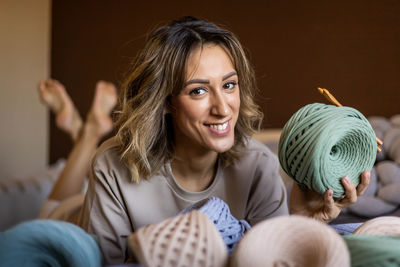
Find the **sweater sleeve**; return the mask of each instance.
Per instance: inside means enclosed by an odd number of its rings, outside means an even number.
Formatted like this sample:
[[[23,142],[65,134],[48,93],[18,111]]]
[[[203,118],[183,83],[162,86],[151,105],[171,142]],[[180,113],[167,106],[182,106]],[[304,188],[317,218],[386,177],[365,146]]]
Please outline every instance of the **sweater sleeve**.
[[[247,213],[246,220],[252,225],[253,225],[263,220],[274,217],[289,214],[287,202],[286,190],[279,173],[279,163],[277,157],[273,153],[268,150],[267,152],[261,154],[257,161],[254,174],[253,181],[250,191],[248,202]]]
[[[103,254],[105,264],[117,264],[124,263],[126,259],[126,238],[133,230],[124,203],[120,194],[118,179],[118,173],[113,167],[113,159],[109,159],[100,153],[100,156],[94,159],[91,167],[89,184],[85,200],[83,205],[78,223],[81,227],[89,233],[97,236],[99,240],[99,244]]]

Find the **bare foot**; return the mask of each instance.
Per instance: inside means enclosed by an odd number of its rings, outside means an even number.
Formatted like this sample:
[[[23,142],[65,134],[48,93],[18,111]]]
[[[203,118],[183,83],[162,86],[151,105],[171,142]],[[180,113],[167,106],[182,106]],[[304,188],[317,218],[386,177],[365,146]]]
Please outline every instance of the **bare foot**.
[[[49,107],[56,116],[56,124],[59,128],[68,133],[71,137],[73,141],[76,141],[80,132],[82,125],[82,120],[79,114],[72,101],[68,95],[63,85],[59,82],[55,80],[50,79],[45,81],[40,81],[38,87],[39,95],[42,103]]]
[[[96,90],[92,106],[87,116],[87,119],[85,127],[87,127],[86,130],[90,130],[92,134],[94,134],[100,138],[102,137],[111,131],[113,127],[112,121],[110,117],[110,114],[117,102],[117,95],[115,86],[111,83],[103,81],[99,81],[96,85]]]

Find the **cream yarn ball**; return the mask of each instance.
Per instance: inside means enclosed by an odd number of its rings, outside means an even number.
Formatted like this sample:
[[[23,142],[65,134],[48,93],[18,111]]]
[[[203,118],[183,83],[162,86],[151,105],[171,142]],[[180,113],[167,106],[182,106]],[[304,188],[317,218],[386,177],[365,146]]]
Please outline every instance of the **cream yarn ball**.
[[[328,225],[310,218],[293,215],[279,217],[266,220],[256,225],[248,232],[244,236],[238,244],[232,257],[231,264],[232,267],[247,266],[245,267],[271,266],[275,267],[279,266],[292,267],[311,267],[315,266],[335,267],[339,266],[343,267],[350,266],[350,257],[344,240],[332,229]]]
[[[384,217],[380,217],[373,219],[367,221],[357,228],[353,233],[354,234],[373,235],[383,235],[396,236],[400,236],[400,217],[388,216],[382,216]]]

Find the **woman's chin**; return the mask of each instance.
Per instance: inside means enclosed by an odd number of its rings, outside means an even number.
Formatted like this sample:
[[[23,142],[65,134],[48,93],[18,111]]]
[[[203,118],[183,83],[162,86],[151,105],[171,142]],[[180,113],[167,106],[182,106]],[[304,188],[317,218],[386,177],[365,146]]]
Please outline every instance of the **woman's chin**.
[[[213,150],[218,153],[224,153],[230,150],[233,146],[233,142],[229,142],[225,143],[219,144],[214,145],[212,150]]]

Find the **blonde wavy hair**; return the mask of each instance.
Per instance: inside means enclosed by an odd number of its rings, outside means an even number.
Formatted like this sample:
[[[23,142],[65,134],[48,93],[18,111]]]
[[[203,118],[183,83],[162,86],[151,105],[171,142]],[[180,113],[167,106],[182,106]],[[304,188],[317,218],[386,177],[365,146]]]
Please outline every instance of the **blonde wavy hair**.
[[[238,120],[235,129],[235,139],[234,144],[230,150],[220,154],[220,158],[228,164],[240,157],[240,152],[246,144],[246,140],[259,128],[263,117],[262,113],[253,100],[256,87],[254,71],[238,39],[229,31],[221,28],[210,22],[190,17],[183,17],[157,29],[148,37],[145,47],[137,56],[133,62],[131,71],[122,86],[119,102],[119,114],[116,121],[117,139],[120,144],[121,158],[130,170],[133,182],[138,182],[142,179],[146,180],[159,171],[164,164],[172,159],[174,155],[174,144],[172,119],[170,114],[164,114],[172,95],[177,95],[184,86],[186,65],[190,53],[196,48],[210,43],[223,46],[230,56],[237,72],[240,86],[240,97],[241,103]]]

